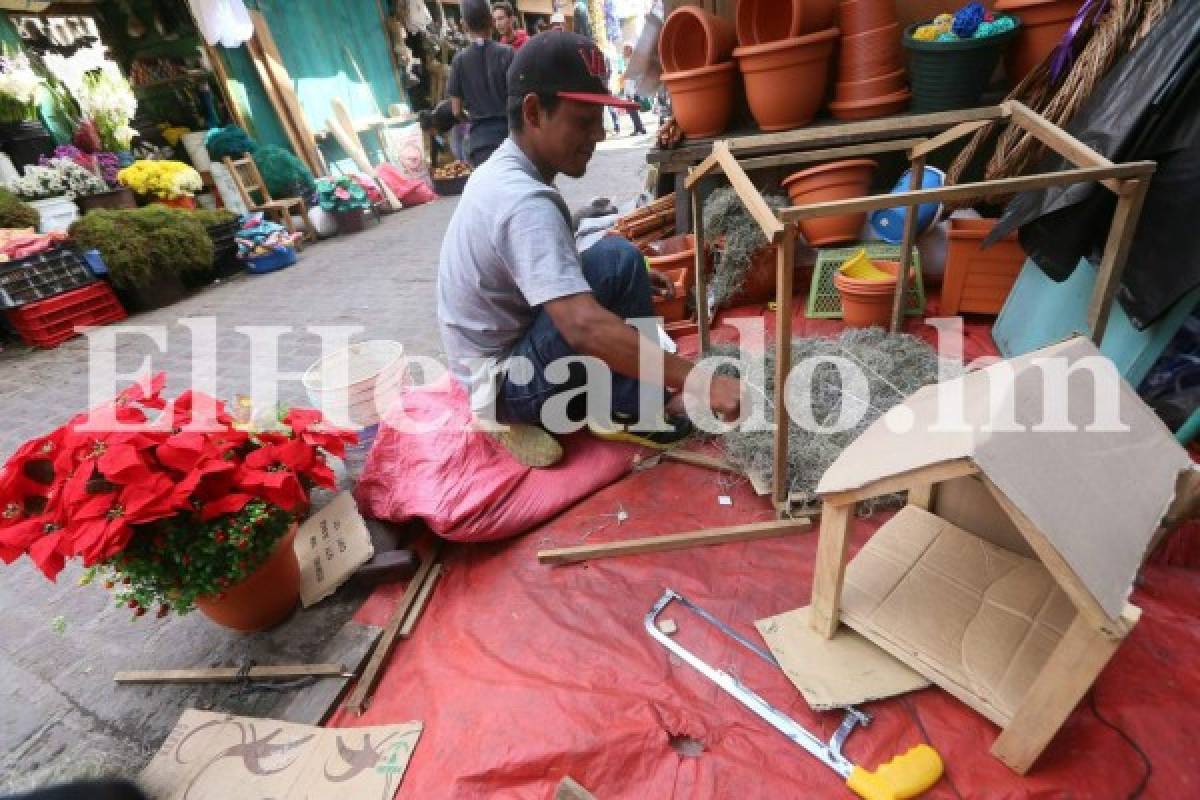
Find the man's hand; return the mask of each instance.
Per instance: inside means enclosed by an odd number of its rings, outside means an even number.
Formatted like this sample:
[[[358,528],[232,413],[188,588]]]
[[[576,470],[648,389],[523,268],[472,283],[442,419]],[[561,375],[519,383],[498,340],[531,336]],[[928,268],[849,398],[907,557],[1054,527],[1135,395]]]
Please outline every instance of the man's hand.
[[[649,270],[649,274],[650,282],[653,294],[663,299],[670,300],[675,298],[675,285],[667,275],[657,270]]]
[[[723,375],[713,375],[708,384],[708,397],[698,397],[689,394],[688,388],[671,398],[666,407],[667,413],[673,415],[681,415],[686,413],[685,396],[691,396],[696,401],[708,406],[715,416],[725,421],[731,422],[737,419],[740,414],[742,398],[742,384],[738,379]],[[687,387],[694,387],[699,384],[689,380]]]

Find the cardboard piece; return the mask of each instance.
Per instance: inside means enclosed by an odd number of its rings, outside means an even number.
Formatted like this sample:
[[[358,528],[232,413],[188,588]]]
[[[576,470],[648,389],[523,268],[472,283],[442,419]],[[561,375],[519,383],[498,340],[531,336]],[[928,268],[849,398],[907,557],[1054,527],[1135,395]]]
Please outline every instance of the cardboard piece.
[[[1191,459],[1162,423],[1088,339],[1077,338],[920,390],[886,414],[843,451],[822,478],[817,492],[824,495],[866,488],[873,482],[957,459],[968,459],[1032,523],[1110,620],[1118,620],[1153,535],[1171,503],[1178,473],[1190,467]],[[1111,432],[1087,429],[1104,403],[1114,403],[1126,430]],[[1074,430],[1059,432],[1031,429],[1044,421],[1045,409],[1065,401],[1067,419]],[[939,426],[939,396],[951,398],[961,394],[962,402],[952,404],[967,423],[952,431]],[[1074,370],[1063,383],[1044,378],[1041,360],[1062,358]],[[1097,392],[1091,372],[1080,364],[1085,361],[1105,371],[1105,379],[1115,390],[1111,398]],[[904,433],[892,430],[907,421],[912,423]],[[1015,426],[1004,423],[1011,412]]]
[[[303,523],[295,538],[295,549],[301,572],[301,601],[306,608],[329,596],[361,566],[372,558],[374,550],[369,532],[350,492],[342,492],[323,508]]]
[[[938,684],[1003,727],[1010,721],[1024,695],[1077,614],[1069,599],[1040,562],[1006,551],[910,504],[882,526],[847,567],[842,598],[842,620],[875,643],[924,672]]]
[[[331,729],[189,709],[185,711],[157,754],[141,774],[138,781],[153,800],[225,800],[229,798],[272,798],[276,800],[341,800],[348,797],[390,800],[395,794],[423,728],[422,722],[347,729]]]
[[[893,696],[928,687],[931,682],[849,628],[843,627],[827,640],[809,626],[808,606],[757,621],[755,625],[782,668],[813,710],[824,711]]]

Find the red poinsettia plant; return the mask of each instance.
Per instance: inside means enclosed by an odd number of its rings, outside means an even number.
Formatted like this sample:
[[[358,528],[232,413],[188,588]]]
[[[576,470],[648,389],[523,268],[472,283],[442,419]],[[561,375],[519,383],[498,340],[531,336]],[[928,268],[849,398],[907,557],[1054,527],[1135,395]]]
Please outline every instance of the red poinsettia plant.
[[[342,457],[357,435],[328,425],[319,411],[292,407],[269,430],[248,430],[236,424],[223,402],[190,390],[169,401],[163,398],[164,374],[131,385],[113,401],[75,417],[62,427],[23,444],[0,470],[0,559],[9,564],[25,554],[53,581],[69,559],[79,559],[88,569],[83,582],[99,578],[138,617],[155,608],[159,615],[192,610],[198,597],[216,597],[255,571],[272,553],[276,543],[307,508],[312,486],[334,488],[335,478],[326,456]]]

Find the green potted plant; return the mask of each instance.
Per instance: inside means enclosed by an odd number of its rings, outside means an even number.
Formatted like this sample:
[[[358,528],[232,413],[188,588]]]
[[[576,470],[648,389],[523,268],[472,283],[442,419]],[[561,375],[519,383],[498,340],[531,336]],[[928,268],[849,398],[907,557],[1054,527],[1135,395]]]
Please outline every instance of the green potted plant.
[[[190,390],[171,401],[162,397],[164,376],[136,382],[111,402],[76,417],[62,427],[22,445],[0,471],[0,559],[9,564],[25,554],[53,581],[69,560],[79,560],[87,569],[81,583],[101,582],[134,617],[186,613],[197,607],[215,623],[240,631],[264,630],[283,621],[296,608],[301,580],[293,546],[298,521],[308,508],[311,487],[334,487],[334,475],[326,462],[327,455],[341,456],[355,434],[328,426],[318,410],[292,408],[269,430],[247,430],[237,427],[223,403]]]
[[[113,285],[126,308],[132,311],[152,310],[176,302],[185,295],[184,276],[195,276],[211,269],[214,249],[204,225],[189,211],[154,205],[137,209],[92,211],[72,224],[68,234],[81,248],[99,250],[108,270],[108,279]]]
[[[316,183],[318,199],[321,208],[334,216],[337,221],[339,232],[346,233],[361,232],[365,226],[364,212],[371,204],[367,191],[351,177],[344,176],[321,178]]]
[[[38,102],[42,92],[43,83],[24,54],[9,54],[5,46],[0,52],[0,145],[8,154],[17,170],[38,162],[39,158],[50,153],[54,147],[53,139],[40,120]]]

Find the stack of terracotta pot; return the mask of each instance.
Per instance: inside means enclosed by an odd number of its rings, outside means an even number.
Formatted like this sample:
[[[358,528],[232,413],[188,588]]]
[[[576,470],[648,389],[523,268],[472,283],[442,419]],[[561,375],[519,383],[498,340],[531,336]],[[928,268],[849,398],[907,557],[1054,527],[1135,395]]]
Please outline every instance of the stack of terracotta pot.
[[[733,108],[737,75],[734,63],[729,57],[736,43],[733,25],[698,7],[684,5],[671,13],[663,25],[659,40],[659,53],[664,73],[661,78],[670,92],[675,120],[686,136],[695,138],[714,136],[724,131],[728,125]]]
[[[994,6],[997,11],[1016,15],[1021,22],[1015,43],[1008,51],[1006,57],[1006,70],[1012,84],[1018,83],[1046,58],[1063,37],[1080,6],[1079,0],[998,0]]]
[[[750,110],[761,129],[768,131],[784,130],[805,125],[814,118],[824,102],[830,65],[839,31],[833,27],[837,0],[738,0],[736,18],[738,48],[732,53],[743,76]]]
[[[906,108],[911,97],[907,87],[901,47],[901,35],[894,4],[880,0],[842,0],[838,6],[839,26],[842,33],[838,80],[830,110],[835,117],[845,120],[861,120],[899,113]]]

